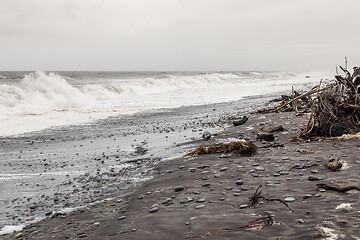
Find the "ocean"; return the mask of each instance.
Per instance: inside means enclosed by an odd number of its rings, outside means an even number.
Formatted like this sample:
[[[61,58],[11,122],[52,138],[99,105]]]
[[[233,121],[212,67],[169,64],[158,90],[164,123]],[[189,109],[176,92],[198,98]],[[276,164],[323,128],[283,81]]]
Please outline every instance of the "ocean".
[[[290,94],[293,86],[295,90],[308,89],[318,84],[322,78],[326,78],[332,74],[326,73],[254,72],[0,72],[0,213],[0,235],[13,228],[17,229],[60,212],[69,212],[120,195],[129,193],[137,185],[153,177],[158,163],[183,155],[198,145],[193,142],[200,140],[204,130],[214,134],[232,125],[231,119],[263,107],[271,100],[282,94]]]
[[[301,88],[319,83],[321,77],[327,76],[330,74],[318,73],[264,72],[0,72],[0,136],[6,136],[34,131],[39,131],[46,128],[75,124],[80,124],[120,114],[129,114],[141,111],[224,102],[238,100],[248,96],[260,95],[284,91],[290,91],[292,86]]]

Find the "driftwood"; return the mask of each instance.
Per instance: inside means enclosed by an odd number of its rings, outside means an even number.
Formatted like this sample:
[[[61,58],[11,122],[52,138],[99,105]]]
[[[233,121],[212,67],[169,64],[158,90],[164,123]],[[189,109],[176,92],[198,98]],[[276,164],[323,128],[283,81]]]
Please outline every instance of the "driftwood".
[[[337,187],[326,184],[317,184],[316,187],[317,192],[319,188],[321,188],[327,190],[332,190],[343,193],[353,190],[357,190],[360,191],[360,187],[356,186],[350,186],[344,187],[340,188],[342,187]]]
[[[332,83],[320,91],[317,92],[317,96],[313,100],[313,104],[311,108],[311,114],[307,126],[295,139],[299,140],[308,138],[327,137],[337,137],[346,134],[357,134],[360,130],[360,98],[359,94],[360,86],[360,69],[355,66],[354,71],[352,75],[346,68],[340,67],[340,69],[344,72],[344,76],[336,75]]]
[[[216,232],[208,232],[207,234],[200,236],[188,237],[185,239],[201,239],[218,234],[225,232],[232,232],[244,230],[254,228],[258,228],[258,232],[263,228],[273,225],[274,220],[273,220],[272,216],[268,215],[268,216],[258,218],[250,222],[246,225],[238,227],[230,228],[223,228]]]
[[[281,131],[286,131],[286,129],[281,125],[274,127],[265,127],[260,130],[262,131],[272,133],[280,131],[283,132]]]

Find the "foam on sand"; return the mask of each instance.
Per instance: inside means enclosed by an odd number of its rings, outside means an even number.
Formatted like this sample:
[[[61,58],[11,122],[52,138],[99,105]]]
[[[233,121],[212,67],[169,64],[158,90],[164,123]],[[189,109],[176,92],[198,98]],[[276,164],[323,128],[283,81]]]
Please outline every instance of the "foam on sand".
[[[5,226],[0,229],[0,236],[3,235],[12,233],[20,231],[24,228],[24,225],[16,225],[18,226],[11,225],[7,225],[9,226]]]

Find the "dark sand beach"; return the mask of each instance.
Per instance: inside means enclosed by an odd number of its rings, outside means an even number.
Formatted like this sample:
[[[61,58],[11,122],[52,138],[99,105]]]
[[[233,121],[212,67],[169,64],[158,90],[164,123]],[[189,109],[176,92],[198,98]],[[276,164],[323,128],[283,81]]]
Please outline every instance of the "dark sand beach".
[[[196,140],[192,142],[192,146],[196,146],[228,142],[235,139],[245,139],[254,142],[258,148],[257,154],[251,157],[223,154],[211,154],[160,162],[153,170],[155,174],[152,179],[141,184],[132,192],[105,200],[69,214],[58,214],[37,223],[30,224],[21,232],[1,236],[2,239],[197,239],[359,239],[359,191],[353,190],[342,194],[331,190],[316,190],[316,184],[323,183],[341,187],[358,184],[359,146],[359,139],[294,142],[290,140],[307,124],[307,114],[296,118],[293,112],[285,113],[253,114],[245,124],[220,131],[208,141]],[[269,142],[263,142],[255,138],[262,127],[272,127],[282,125],[287,131],[275,132],[275,142],[284,143],[284,147],[271,147]],[[279,201],[269,201],[263,200],[255,207],[251,207],[249,199],[260,184],[263,196],[284,199],[292,211]],[[271,215],[274,224],[263,227],[256,226],[247,228],[242,228],[254,220]],[[331,157],[340,157],[344,163],[340,171],[332,172],[325,166]]]

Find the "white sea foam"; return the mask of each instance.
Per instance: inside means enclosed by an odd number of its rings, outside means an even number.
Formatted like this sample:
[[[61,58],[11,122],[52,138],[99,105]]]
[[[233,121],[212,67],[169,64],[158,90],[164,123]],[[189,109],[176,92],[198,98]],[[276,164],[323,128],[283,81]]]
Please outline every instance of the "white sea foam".
[[[71,124],[76,124],[86,122],[120,113],[132,113],[143,110],[177,107],[182,106],[222,102],[238,100],[245,96],[264,94],[281,91],[290,91],[292,86],[302,86],[309,84],[318,83],[320,78],[306,78],[304,74],[299,74],[276,72],[213,73],[175,74],[170,73],[155,77],[151,75],[128,79],[124,78],[88,79],[78,79],[66,78],[54,73],[35,72],[25,76],[21,82],[16,84],[7,83],[0,85],[0,135],[8,135],[43,129],[47,127]]]
[[[15,226],[11,225],[12,226],[8,225],[3,227],[0,229],[0,236],[3,235],[12,233],[20,231],[24,228],[24,225],[19,225]]]

